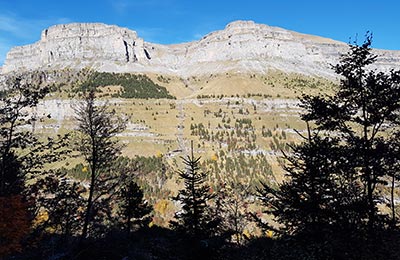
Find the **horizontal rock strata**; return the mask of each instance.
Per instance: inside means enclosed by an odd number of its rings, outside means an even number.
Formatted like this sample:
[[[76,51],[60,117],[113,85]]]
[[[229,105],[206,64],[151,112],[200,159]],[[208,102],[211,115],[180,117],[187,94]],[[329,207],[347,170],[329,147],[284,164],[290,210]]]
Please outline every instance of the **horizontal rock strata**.
[[[316,36],[302,34],[276,27],[269,26],[248,21],[238,21],[228,24],[224,30],[213,32],[205,36],[198,41],[173,45],[163,45],[146,42],[138,36],[136,32],[125,28],[97,23],[77,23],[53,26],[43,31],[40,40],[34,44],[13,48],[8,54],[3,68],[2,73],[65,68],[78,69],[90,67],[100,71],[115,72],[129,72],[170,74],[184,77],[231,72],[236,73],[265,73],[269,70],[278,70],[290,73],[296,73],[331,78],[336,77],[330,65],[337,63],[341,53],[346,52],[348,44]],[[383,70],[400,67],[400,51],[374,50],[379,56],[376,66]]]

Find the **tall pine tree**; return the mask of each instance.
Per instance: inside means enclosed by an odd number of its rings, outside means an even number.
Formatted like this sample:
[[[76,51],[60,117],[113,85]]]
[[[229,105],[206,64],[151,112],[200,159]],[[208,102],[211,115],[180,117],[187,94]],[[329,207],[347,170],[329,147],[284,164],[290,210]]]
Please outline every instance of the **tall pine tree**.
[[[380,236],[388,225],[386,214],[378,209],[387,198],[377,188],[391,178],[392,194],[395,186],[397,165],[399,165],[398,150],[395,145],[391,145],[398,129],[400,108],[400,71],[378,72],[372,66],[377,58],[372,52],[371,45],[372,36],[367,34],[365,42],[361,45],[350,45],[348,53],[343,55],[339,64],[333,68],[340,77],[340,83],[334,95],[303,96],[302,105],[305,111],[301,119],[315,126],[314,131],[310,130],[305,142],[293,147],[293,153],[287,156],[288,162],[285,168],[288,174],[287,180],[276,189],[265,184],[259,191],[261,198],[282,226],[280,230],[285,234],[300,237],[305,234],[298,242],[302,242],[304,247],[312,246],[310,250],[319,259],[335,258],[344,258],[348,259],[363,252],[374,259],[382,258],[375,245],[386,240],[385,236]],[[392,216],[394,208],[392,195]],[[357,258],[366,258],[358,255]]]
[[[378,184],[384,183],[387,173],[386,157],[395,155],[388,151],[388,145],[395,126],[399,124],[400,100],[400,71],[379,72],[373,69],[372,65],[376,62],[377,56],[373,54],[371,49],[372,35],[367,34],[365,41],[362,45],[350,45],[348,53],[342,56],[340,63],[334,67],[337,74],[341,76],[339,88],[334,95],[329,97],[317,96],[304,96],[303,105],[307,112],[302,116],[304,120],[315,122],[318,129],[334,135],[339,135],[341,141],[347,149],[348,171],[354,171],[358,173],[359,179],[363,185],[367,201],[368,217],[368,226],[371,231],[378,223],[378,216],[377,203],[381,199],[377,191]]]
[[[191,144],[191,155],[186,157],[187,158],[182,157],[183,163],[186,169],[178,171],[179,175],[184,182],[184,188],[180,190],[178,194],[174,199],[182,204],[182,209],[175,214],[176,221],[171,222],[172,227],[177,230],[182,231],[186,234],[196,239],[209,237],[213,220],[208,211],[208,202],[214,197],[209,186],[205,184],[207,174],[200,169],[200,157],[195,158],[193,152],[193,141]]]

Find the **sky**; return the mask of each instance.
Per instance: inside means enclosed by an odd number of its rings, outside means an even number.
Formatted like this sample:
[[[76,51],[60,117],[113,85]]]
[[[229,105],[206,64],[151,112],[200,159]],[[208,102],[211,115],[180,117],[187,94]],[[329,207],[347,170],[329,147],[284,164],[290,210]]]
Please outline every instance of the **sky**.
[[[371,31],[373,35],[373,48],[400,50],[400,1],[396,0],[276,0],[200,0],[67,0],[0,0],[0,66],[3,64],[7,53],[11,47],[34,43],[40,39],[41,31],[52,25],[64,23],[79,22],[98,22],[126,27],[137,32],[140,37],[149,42],[168,44],[194,41],[215,30],[221,30],[229,23],[236,20],[250,20],[260,23],[280,27],[298,32],[326,37],[348,43],[357,39],[361,43],[367,31]]]

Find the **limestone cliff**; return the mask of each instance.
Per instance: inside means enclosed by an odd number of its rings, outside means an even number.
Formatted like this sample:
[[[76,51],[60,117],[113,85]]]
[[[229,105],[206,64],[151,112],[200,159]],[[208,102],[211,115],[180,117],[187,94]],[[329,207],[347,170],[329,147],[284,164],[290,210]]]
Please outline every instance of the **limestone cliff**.
[[[66,68],[79,69],[85,67],[91,67],[99,71],[118,72],[144,72],[170,74],[186,77],[190,76],[230,72],[239,73],[264,73],[271,69],[325,77],[335,77],[329,65],[337,63],[340,53],[346,52],[347,44],[329,39],[320,37],[302,34],[276,27],[269,26],[248,21],[237,21],[228,24],[224,30],[213,32],[205,36],[198,41],[173,45],[164,45],[149,43],[138,37],[137,33],[126,28],[96,23],[77,23],[53,26],[43,31],[41,36],[41,40],[31,45],[13,48],[8,54],[3,69],[3,73],[18,71],[23,71]],[[379,57],[376,65],[382,69],[400,67],[400,51],[375,50]]]

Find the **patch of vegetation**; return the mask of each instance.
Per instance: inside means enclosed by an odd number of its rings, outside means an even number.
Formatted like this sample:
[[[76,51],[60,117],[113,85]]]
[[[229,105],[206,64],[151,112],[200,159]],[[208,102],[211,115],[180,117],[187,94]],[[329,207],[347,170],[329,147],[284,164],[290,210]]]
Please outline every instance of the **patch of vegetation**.
[[[159,75],[158,77],[157,75],[157,80],[160,82],[167,84],[169,84],[171,80],[171,78],[167,77],[162,76],[164,75]]]
[[[1,90],[0,93],[0,98],[3,98],[7,96],[7,92],[5,90]]]
[[[154,83],[150,78],[145,75],[138,75],[126,73],[121,74],[119,73],[94,72],[88,79],[77,88],[75,90],[76,92],[81,91],[88,91],[92,89],[97,89],[98,87],[111,86],[120,86],[124,89],[117,93],[112,95],[113,97],[130,98],[138,98],[147,99],[152,98],[157,99],[161,98],[174,99],[176,98],[168,92],[166,88]]]

